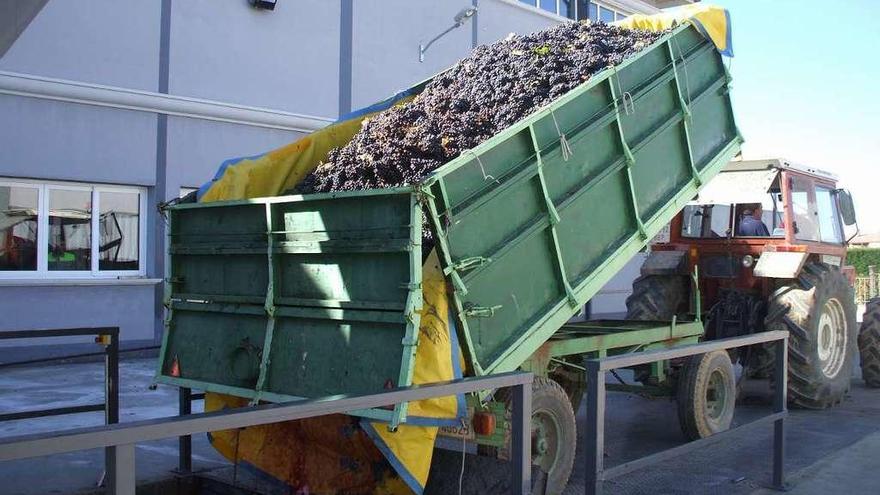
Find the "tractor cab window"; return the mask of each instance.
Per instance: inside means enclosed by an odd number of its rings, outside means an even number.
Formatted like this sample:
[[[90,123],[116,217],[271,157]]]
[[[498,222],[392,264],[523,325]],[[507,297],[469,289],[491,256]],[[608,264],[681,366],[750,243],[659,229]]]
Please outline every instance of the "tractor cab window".
[[[822,242],[841,244],[843,240],[842,228],[838,206],[833,190],[826,187],[816,186],[816,202],[820,235]]]
[[[722,204],[708,204],[706,205],[688,205],[683,209],[682,237],[689,238],[723,238],[728,237],[730,230],[730,222],[731,206]]]
[[[794,231],[796,239],[807,241],[820,241],[819,225],[817,220],[818,216],[816,202],[816,197],[813,187],[812,181],[801,177],[794,177],[791,181],[792,211],[794,222]]]
[[[735,205],[735,216],[737,229],[734,234],[738,237],[768,237],[781,238],[785,235],[781,196],[778,190],[770,190],[760,203],[742,203]],[[748,224],[750,228],[743,229],[743,224]],[[759,228],[761,222],[766,229]]]

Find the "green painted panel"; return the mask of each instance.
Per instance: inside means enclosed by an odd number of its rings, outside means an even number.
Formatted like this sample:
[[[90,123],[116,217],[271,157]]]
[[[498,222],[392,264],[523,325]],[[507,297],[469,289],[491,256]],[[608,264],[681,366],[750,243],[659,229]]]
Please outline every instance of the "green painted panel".
[[[405,190],[285,197],[177,206],[169,209],[170,271],[166,305],[170,308],[158,379],[173,384],[178,377],[207,388],[250,397],[316,397],[337,394],[371,393],[411,383],[412,351],[417,339],[418,312],[421,307],[421,210],[414,191]],[[171,376],[175,361],[180,369],[179,377]]]
[[[516,369],[548,339],[675,215],[680,207],[737,152],[741,141],[734,122],[727,93],[727,75],[716,49],[691,27],[681,27],[619,66],[607,70],[526,119],[437,170],[425,183],[443,262],[452,275],[460,321],[458,326],[473,370],[479,374]],[[483,264],[466,263],[467,268],[456,268],[466,259],[484,259]]]

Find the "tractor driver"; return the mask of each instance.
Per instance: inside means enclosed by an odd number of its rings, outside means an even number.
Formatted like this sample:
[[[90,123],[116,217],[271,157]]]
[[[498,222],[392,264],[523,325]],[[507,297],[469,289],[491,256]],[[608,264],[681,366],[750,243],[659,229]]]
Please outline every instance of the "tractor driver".
[[[768,229],[762,220],[762,214],[763,212],[761,203],[749,204],[743,209],[738,230],[740,236],[753,237],[761,237],[770,235]]]

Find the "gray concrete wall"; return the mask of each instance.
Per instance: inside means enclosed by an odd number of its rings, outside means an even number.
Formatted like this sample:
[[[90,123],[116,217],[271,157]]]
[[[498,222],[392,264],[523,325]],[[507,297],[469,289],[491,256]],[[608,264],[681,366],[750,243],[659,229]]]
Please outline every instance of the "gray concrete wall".
[[[123,285],[116,284],[101,286],[46,286],[38,285],[0,286],[0,332],[7,330],[116,326],[120,327],[121,338],[128,341],[152,341],[154,336],[153,314],[154,310],[152,293],[154,289],[152,285]],[[9,360],[9,353],[3,353],[1,349],[26,345],[45,346],[60,343],[90,343],[94,338],[82,337],[66,337],[26,341],[16,340],[0,340],[0,362]]]
[[[0,177],[17,177],[148,186],[155,184],[156,158],[156,115],[147,113],[0,94],[0,147],[3,157],[0,166]]]
[[[335,118],[338,113],[340,1],[315,0],[279,1],[275,11],[260,11],[249,7],[245,0],[177,0],[172,2],[170,58],[170,93],[240,104]]]
[[[169,117],[168,122],[168,138],[167,157],[168,169],[166,179],[166,199],[176,197],[180,187],[198,187],[212,178],[221,163],[229,158],[252,156],[277,148],[293,141],[303,134],[296,132],[180,117]]]
[[[0,60],[0,70],[16,72],[152,91],[157,90],[159,49],[159,1],[90,0],[86,1],[50,0]]]

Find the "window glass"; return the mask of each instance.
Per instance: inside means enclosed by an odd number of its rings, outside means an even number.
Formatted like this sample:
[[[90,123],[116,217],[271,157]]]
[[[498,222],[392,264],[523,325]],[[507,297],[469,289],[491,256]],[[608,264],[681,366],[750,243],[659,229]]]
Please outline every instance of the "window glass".
[[[75,190],[55,189],[49,188],[49,228],[48,269],[52,271],[91,270],[91,219],[92,215],[91,196],[91,191],[85,190]]]
[[[589,6],[590,2],[587,0],[576,0],[577,11],[576,9],[577,20],[584,20],[588,19],[589,11]]]
[[[573,19],[575,18],[574,0],[559,0],[559,15],[565,17]]]
[[[588,15],[589,19],[592,21],[597,22],[599,19],[598,6],[593,2],[589,2]]]
[[[834,195],[831,189],[820,187],[816,187],[816,199],[820,234],[822,242],[835,243],[839,244],[843,242],[840,217]]]
[[[39,190],[33,187],[6,186],[0,185],[0,271],[32,271],[37,269],[37,242]]]
[[[599,7],[599,18],[602,22],[609,23],[613,22],[615,19],[615,11],[611,10],[604,7]]]
[[[737,224],[735,235],[744,237],[765,236],[781,238],[785,236],[783,216],[781,209],[781,201],[778,190],[769,192],[761,203],[747,203],[737,204],[735,210],[735,216]],[[767,232],[761,233],[763,229],[754,221],[758,219],[754,213],[760,204],[760,220]]]
[[[730,229],[730,217],[731,207],[728,205],[688,205],[683,209],[682,237],[691,238],[722,238],[727,237]]]
[[[617,12],[616,15],[616,20],[622,20],[627,18],[628,16],[629,15],[619,12]]]
[[[519,0],[523,3],[525,3],[531,6],[536,6],[536,1],[538,0]]]
[[[556,13],[557,9],[556,8],[556,0],[540,0],[539,4],[541,9],[554,13]]]
[[[101,191],[99,199],[100,210],[99,225],[100,238],[99,249],[99,270],[137,270],[139,266],[139,194],[131,192],[113,192]]]
[[[820,241],[818,225],[816,219],[816,212],[815,199],[812,193],[812,182],[800,178],[792,178],[792,209],[794,220],[794,229],[796,238],[801,240],[814,241]]]

